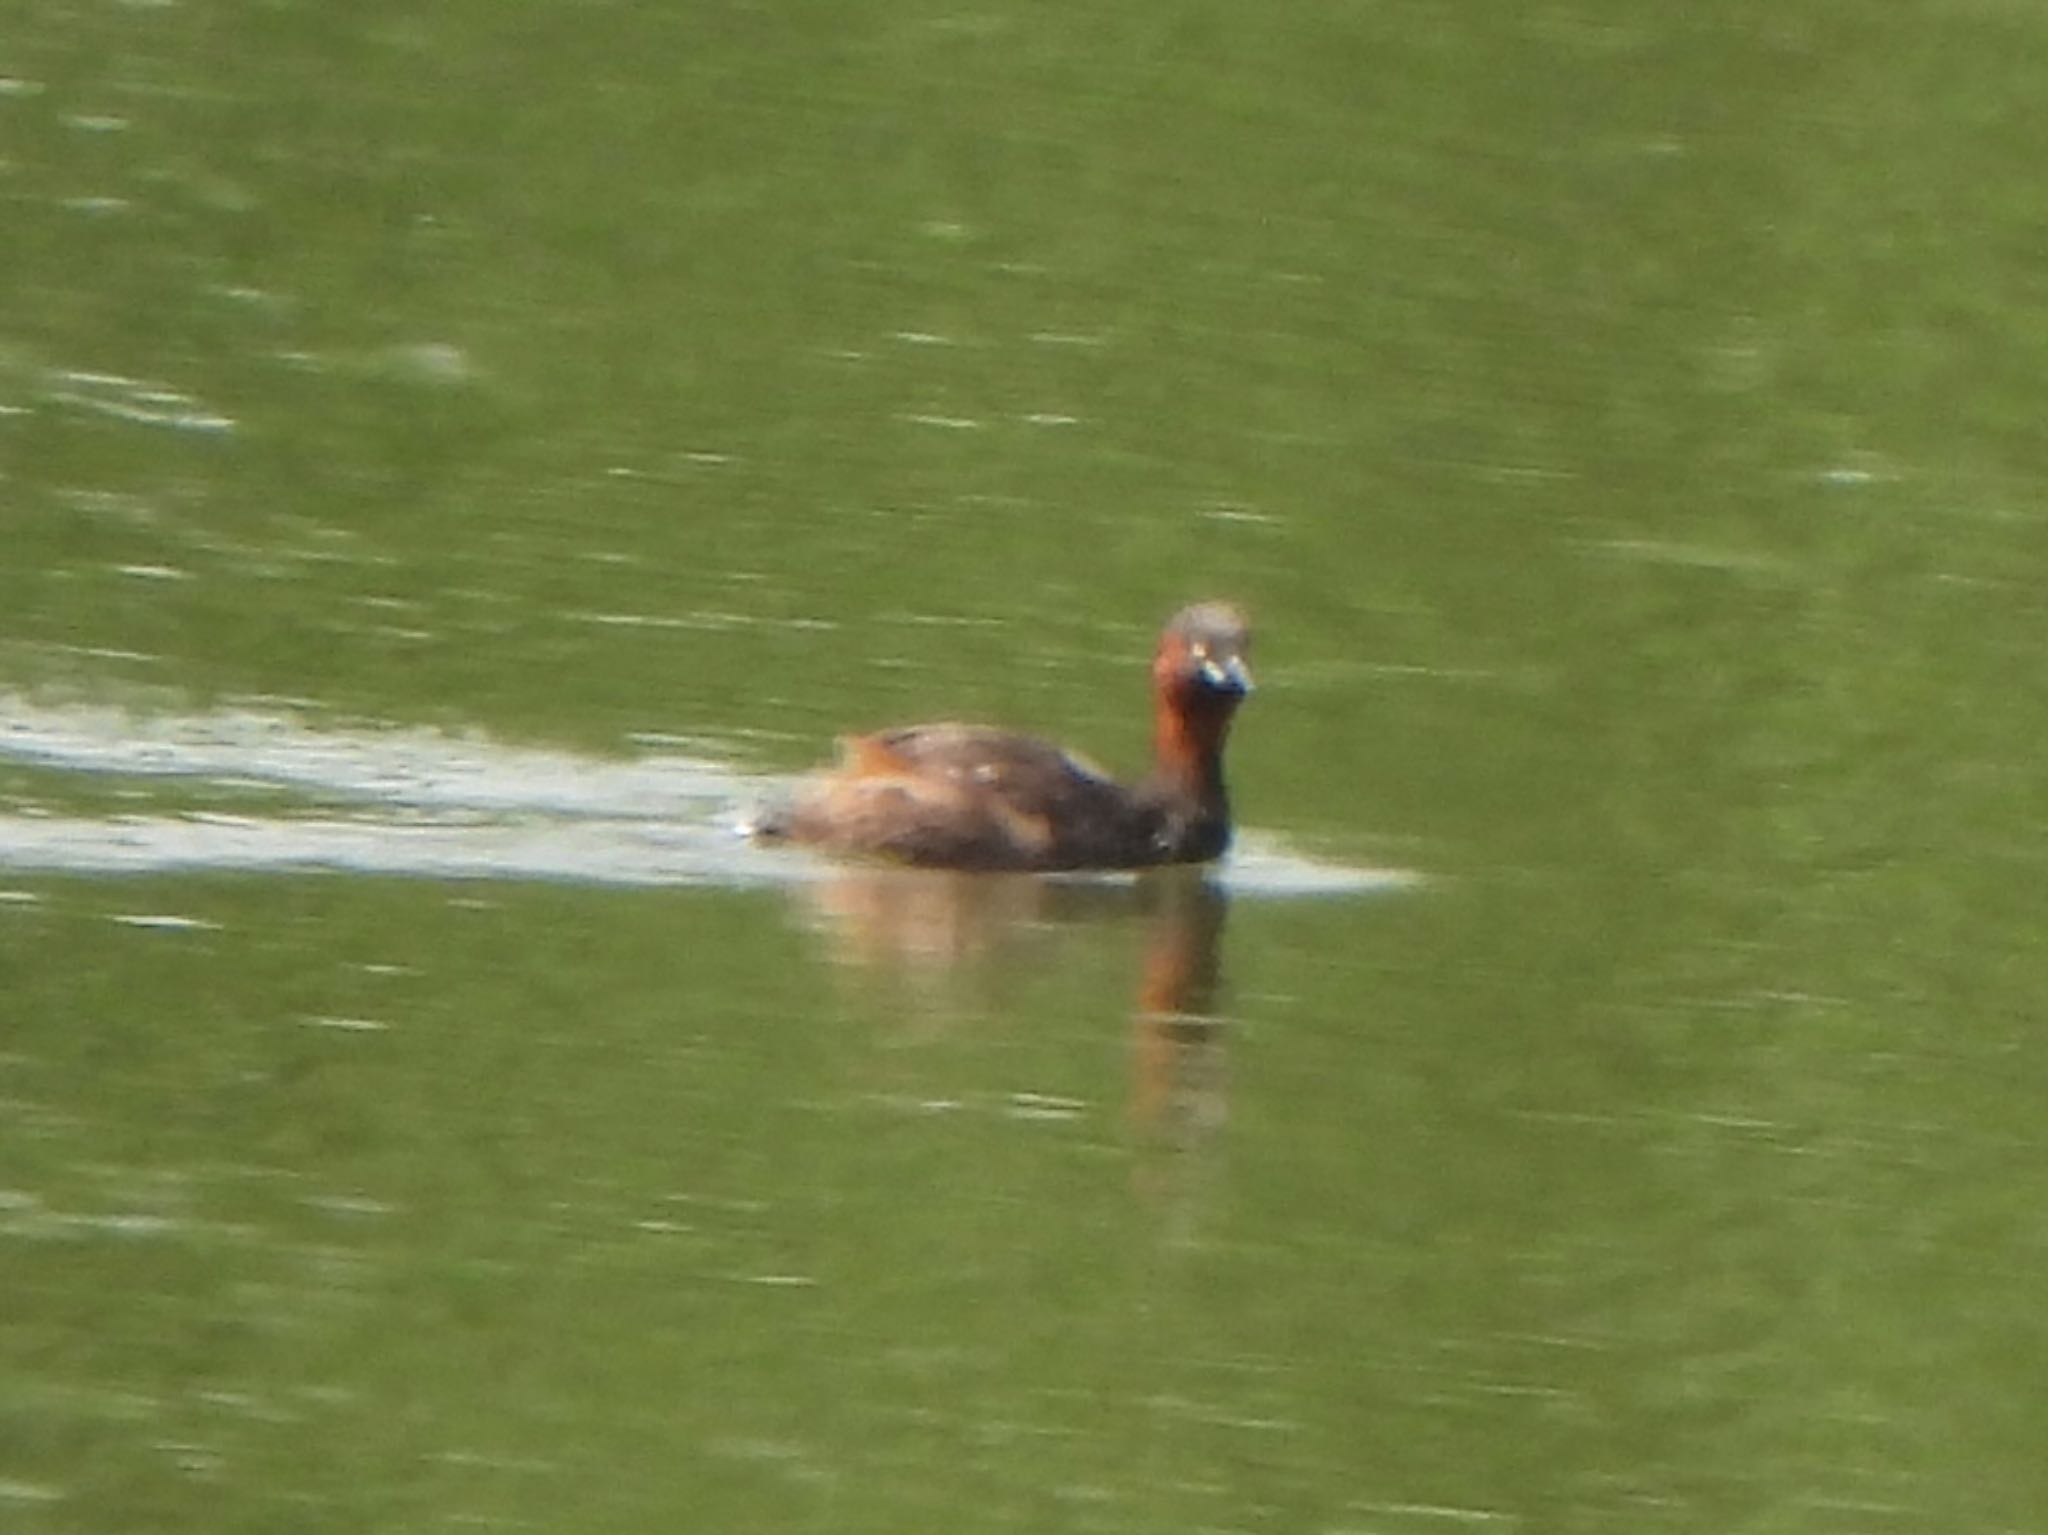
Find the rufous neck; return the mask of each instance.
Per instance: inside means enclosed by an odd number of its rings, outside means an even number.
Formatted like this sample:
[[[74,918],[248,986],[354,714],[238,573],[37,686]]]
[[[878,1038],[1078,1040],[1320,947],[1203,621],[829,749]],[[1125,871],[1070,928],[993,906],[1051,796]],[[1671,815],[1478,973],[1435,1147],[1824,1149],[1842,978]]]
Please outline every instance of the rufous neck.
[[[1209,698],[1190,700],[1171,689],[1161,689],[1155,696],[1154,723],[1154,776],[1177,791],[1204,802],[1223,800],[1222,753],[1235,701]]]

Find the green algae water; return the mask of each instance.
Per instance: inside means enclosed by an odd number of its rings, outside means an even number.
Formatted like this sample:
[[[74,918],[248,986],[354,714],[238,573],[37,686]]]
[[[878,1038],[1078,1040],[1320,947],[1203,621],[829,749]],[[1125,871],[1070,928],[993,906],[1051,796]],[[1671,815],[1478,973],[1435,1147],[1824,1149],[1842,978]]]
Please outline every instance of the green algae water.
[[[121,3],[27,6],[0,43],[0,1526],[32,1532],[412,1529],[1239,1532],[2020,1532],[2048,1525],[2041,924],[2042,301],[2035,136],[2048,22],[2019,6],[1657,8],[1634,3],[1030,9]],[[1145,752],[1145,655],[1168,611],[1214,595],[1251,609],[1261,676],[1230,750],[1242,848],[1208,879],[974,880],[842,868],[747,847],[732,826],[842,731],[927,718],[990,719],[1051,735],[1127,772]]]

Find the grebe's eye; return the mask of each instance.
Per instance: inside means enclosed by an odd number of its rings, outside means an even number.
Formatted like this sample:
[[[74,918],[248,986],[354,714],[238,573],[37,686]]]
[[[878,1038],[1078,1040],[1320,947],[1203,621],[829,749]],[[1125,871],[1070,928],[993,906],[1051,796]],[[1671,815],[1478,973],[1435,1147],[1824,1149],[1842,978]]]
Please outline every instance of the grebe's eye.
[[[1243,695],[1253,692],[1253,683],[1248,669],[1241,657],[1229,656],[1220,661],[1199,650],[1194,657],[1199,661],[1198,676],[1205,686],[1219,692]]]

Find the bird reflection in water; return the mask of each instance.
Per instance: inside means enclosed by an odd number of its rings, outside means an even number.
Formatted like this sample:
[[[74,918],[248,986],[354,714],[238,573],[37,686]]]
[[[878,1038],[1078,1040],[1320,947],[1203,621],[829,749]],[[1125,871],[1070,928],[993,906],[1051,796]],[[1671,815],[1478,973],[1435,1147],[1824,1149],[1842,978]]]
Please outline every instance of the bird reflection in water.
[[[845,868],[805,887],[806,901],[838,964],[863,973],[881,973],[907,987],[917,1001],[911,1012],[934,1030],[972,1009],[962,1001],[974,984],[1020,953],[1038,962],[1082,925],[1138,923],[1144,936],[1135,960],[1129,1113],[1139,1137],[1156,1147],[1192,1153],[1226,1121],[1225,1021],[1218,1009],[1228,897],[1200,867],[1173,867],[1132,877],[1074,879],[877,868]]]

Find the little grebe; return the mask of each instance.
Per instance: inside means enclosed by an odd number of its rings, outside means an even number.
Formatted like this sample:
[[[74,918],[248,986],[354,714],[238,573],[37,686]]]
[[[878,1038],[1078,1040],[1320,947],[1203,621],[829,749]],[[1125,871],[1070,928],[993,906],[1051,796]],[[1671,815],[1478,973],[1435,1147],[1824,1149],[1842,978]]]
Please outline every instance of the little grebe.
[[[994,728],[948,723],[908,727],[842,739],[839,767],[809,783],[792,801],[767,813],[753,828],[758,836],[792,840],[836,852],[877,855],[913,865],[978,870],[1057,870],[1136,867],[1211,860],[1224,852],[1232,835],[1221,756],[1232,715],[1252,686],[1247,664],[1249,626],[1235,606],[1214,602],[1187,607],[1167,622],[1150,666],[1154,699],[1154,765],[1149,776],[1134,786],[1120,785],[1087,762],[1035,738]]]

